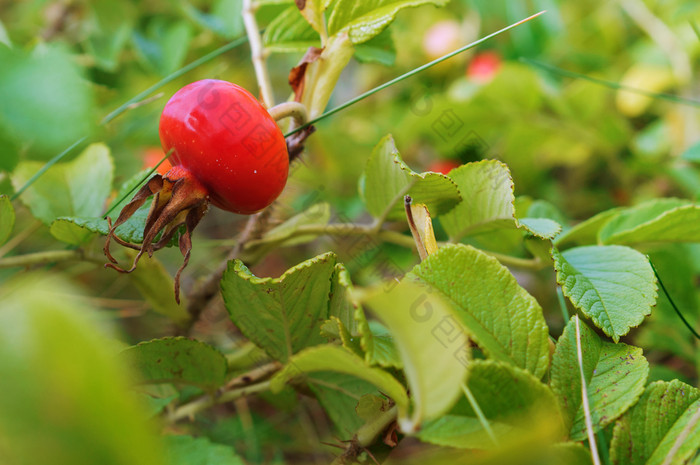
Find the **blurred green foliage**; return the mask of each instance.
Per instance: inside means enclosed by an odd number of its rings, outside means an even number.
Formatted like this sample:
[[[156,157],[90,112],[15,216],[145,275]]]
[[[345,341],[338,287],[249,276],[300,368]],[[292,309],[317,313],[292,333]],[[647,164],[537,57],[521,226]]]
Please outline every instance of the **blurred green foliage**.
[[[545,8],[548,13],[319,123],[271,216],[278,224],[320,202],[329,205],[331,222],[371,222],[357,185],[377,142],[391,132],[405,164],[419,174],[437,160],[474,161],[493,158],[507,163],[514,181],[518,217],[555,219],[566,229],[607,209],[632,206],[659,197],[700,200],[700,106],[647,97],[556,72],[561,69],[653,92],[665,92],[699,102],[700,38],[692,26],[700,23],[700,3],[695,0],[630,0],[625,2],[542,0],[454,0],[442,9],[427,7],[403,11],[389,29],[357,47],[356,58],[343,73],[329,103],[330,108],[436,57],[428,42],[445,45],[444,53]],[[193,456],[237,464],[240,459],[217,444],[235,445],[250,463],[283,463],[283,458],[314,457],[319,440],[331,440],[332,425],[318,405],[287,391],[267,395],[222,411],[173,432],[206,436],[210,439],[167,439],[165,446],[138,420],[139,403],[125,395],[124,379],[130,379],[104,342],[116,337],[101,330],[106,320],[119,328],[117,338],[130,344],[173,334],[173,322],[164,315],[182,315],[183,309],[157,308],[167,277],[159,276],[159,289],[101,269],[101,241],[92,241],[84,247],[91,260],[48,265],[61,278],[57,281],[31,271],[17,281],[21,268],[0,269],[0,433],[0,461],[11,463],[115,463],[159,463],[163,446],[177,457]],[[112,161],[100,159],[101,175],[87,179],[88,166],[72,173],[82,182],[70,183],[68,166],[81,166],[86,142],[70,154],[52,182],[95,186],[102,208],[115,201],[116,188],[145,168],[145,151],[159,146],[158,119],[165,102],[179,87],[201,78],[230,80],[256,93],[257,87],[247,44],[222,55],[170,83],[105,126],[99,126],[102,117],[165,76],[244,33],[239,0],[70,1],[30,0],[0,4],[0,193],[10,196],[39,166],[82,137],[107,145]],[[359,285],[379,282],[386,262],[405,273],[417,262],[412,249],[375,241],[358,248],[351,241],[325,238],[295,242],[293,247],[264,249],[250,270],[257,276],[274,276],[315,255],[334,250]],[[650,363],[650,381],[678,378],[697,387],[700,350],[663,295],[649,318],[622,340],[641,347]],[[38,181],[11,209],[6,197],[0,197],[0,258],[62,248],[47,226],[54,219],[35,212],[43,204],[61,202],[67,216],[80,209],[81,193],[63,189],[66,201],[50,193],[33,199],[42,186]],[[694,327],[699,328],[698,291],[700,248],[697,244],[646,244],[637,247],[650,256],[674,299]],[[247,219],[213,209],[195,235],[193,253],[183,288],[214,271]],[[277,102],[291,97],[288,74],[314,40],[287,43],[268,32],[263,38],[273,45],[268,65]],[[567,322],[561,317],[551,269],[535,273],[516,272],[516,278],[540,303],[552,335],[559,336]],[[220,309],[210,309],[194,334],[232,356],[242,341]],[[289,0],[262,0],[256,15],[262,28],[293,19],[279,15],[294,8]],[[471,240],[482,248],[507,247],[517,256],[529,253],[510,232]],[[165,409],[169,399],[189,400],[200,392],[183,390],[147,393],[163,402],[156,410]],[[478,75],[470,66],[486,51],[499,58],[492,70]],[[162,251],[159,258],[172,275],[182,258],[175,248]],[[444,227],[436,220],[438,240],[447,239]],[[88,216],[99,217],[105,209],[91,207]],[[567,451],[588,461],[585,449]],[[482,456],[482,463],[497,463],[500,457]],[[12,461],[21,454],[35,461]],[[250,358],[267,363],[265,353]]]

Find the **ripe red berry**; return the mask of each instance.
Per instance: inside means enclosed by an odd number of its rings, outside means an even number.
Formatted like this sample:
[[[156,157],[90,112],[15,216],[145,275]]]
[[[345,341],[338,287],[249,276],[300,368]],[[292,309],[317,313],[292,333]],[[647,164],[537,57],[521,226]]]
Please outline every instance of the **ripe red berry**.
[[[252,214],[270,205],[282,192],[288,176],[289,159],[283,134],[266,109],[246,90],[234,84],[217,80],[202,80],[190,84],[177,91],[166,105],[161,116],[159,131],[163,150],[170,155],[171,168],[164,176],[156,175],[137,193],[110,228],[104,250],[111,263],[106,265],[123,272],[132,272],[144,252],[150,254],[167,245],[180,227],[185,225],[185,232],[180,236],[179,245],[185,260],[175,279],[176,300],[178,299],[180,274],[189,261],[192,231],[207,211],[209,203],[228,211],[244,214]],[[144,228],[144,240],[140,246],[124,242],[113,234],[115,229],[129,218],[152,194],[156,194]],[[108,250],[111,238],[121,244],[139,251],[130,270],[119,268]],[[160,239],[154,244],[158,232],[162,232]]]

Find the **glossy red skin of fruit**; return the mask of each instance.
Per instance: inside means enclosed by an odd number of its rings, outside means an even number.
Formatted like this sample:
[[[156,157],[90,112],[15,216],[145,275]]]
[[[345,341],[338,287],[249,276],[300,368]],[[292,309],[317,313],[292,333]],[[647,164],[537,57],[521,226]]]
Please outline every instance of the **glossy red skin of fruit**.
[[[431,171],[447,175],[450,171],[462,165],[459,162],[451,160],[440,160],[432,163],[428,166],[428,171]]]
[[[288,176],[289,162],[284,136],[278,126],[261,103],[251,94],[240,86],[224,81],[208,79],[195,82],[182,88],[168,101],[161,115],[159,130],[162,147],[166,153],[172,149],[169,159],[179,176],[191,177],[197,180],[206,190],[212,204],[224,210],[242,214],[251,214],[259,211],[271,204],[283,190]]]

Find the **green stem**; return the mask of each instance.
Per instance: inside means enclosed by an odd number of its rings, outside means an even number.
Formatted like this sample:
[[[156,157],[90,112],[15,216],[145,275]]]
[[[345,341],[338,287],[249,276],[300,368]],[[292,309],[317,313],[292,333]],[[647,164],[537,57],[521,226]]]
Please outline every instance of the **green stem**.
[[[215,396],[206,395],[198,398],[191,402],[179,407],[167,417],[167,421],[174,423],[182,419],[191,417],[200,412],[219,404],[227,403],[242,397],[269,390],[271,381],[267,380],[260,383],[224,392],[221,395]]]
[[[397,407],[393,406],[378,416],[372,421],[359,428],[353,438],[347,446],[344,453],[336,457],[331,465],[343,465],[351,463],[355,463],[354,459],[362,449],[366,448],[373,444],[382,433],[396,420],[398,413]]]
[[[559,68],[547,63],[525,58],[519,59],[526,63],[544,70],[551,73],[572,78],[581,79],[617,90],[623,90],[652,98],[656,98],[666,100],[675,103],[687,105],[695,107],[700,107],[700,101],[681,97],[672,94],[651,92],[646,90],[627,86],[616,82],[593,77],[583,74]]]
[[[564,296],[561,288],[558,284],[557,287],[557,296],[561,311],[563,316],[564,322],[565,326],[566,325],[570,318],[570,317]]]
[[[362,447],[367,447],[374,443],[378,436],[382,434],[389,426],[393,422],[396,420],[398,411],[395,405],[378,416],[373,421],[362,426],[356,433],[357,444]]]
[[[545,265],[542,261],[536,258],[527,259],[523,258],[515,257],[486,250],[482,250],[480,251],[495,258],[504,265],[533,270],[538,270],[542,269]]]
[[[88,261],[98,263],[103,263],[101,260],[87,255],[80,249],[74,250],[64,250],[40,252],[29,254],[7,257],[0,260],[0,268],[22,267],[66,261]]]
[[[544,13],[544,10],[536,14],[512,24],[469,44],[428,63],[412,70],[397,77],[358,96],[314,118],[305,125],[288,132],[285,136],[286,137],[300,131],[305,128],[342,110],[384,89],[405,79],[413,76],[435,65],[452,57],[479,45],[488,40],[498,35],[522,24]]]
[[[474,397],[471,391],[468,387],[466,383],[463,383],[462,386],[463,391],[472,408],[476,414],[482,426],[487,433],[494,444],[498,447],[499,443],[492,429],[491,428],[490,423],[483,413],[478,403]]]
[[[159,89],[190,71],[215,58],[247,42],[248,38],[243,36],[211,52],[192,62],[180,69],[167,76],[163,79],[145,90],[126,102],[103,118],[100,124],[105,125],[129,109],[131,105],[140,101]]]
[[[49,169],[63,158],[75,148],[82,143],[88,138],[86,137],[82,137],[56,156],[55,156],[50,160],[41,168],[18,190],[15,193],[11,198],[11,202],[16,199],[32,184]]]

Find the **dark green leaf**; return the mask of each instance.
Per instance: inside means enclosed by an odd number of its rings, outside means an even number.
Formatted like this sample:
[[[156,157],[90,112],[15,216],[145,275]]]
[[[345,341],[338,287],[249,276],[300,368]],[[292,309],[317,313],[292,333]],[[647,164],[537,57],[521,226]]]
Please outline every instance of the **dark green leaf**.
[[[581,344],[583,360],[583,366],[594,431],[596,432],[611,423],[633,405],[642,393],[649,371],[649,366],[640,349],[622,343],[614,344],[603,340],[584,323],[580,321]],[[578,362],[575,325],[573,318],[567,325],[556,346],[552,361],[551,376],[551,386],[559,402],[570,438],[575,441],[585,440],[587,435],[582,402],[581,380]]]
[[[196,438],[184,435],[169,435],[164,437],[166,448],[166,456],[168,465],[244,465],[245,463],[235,452],[232,448],[221,444],[216,444],[211,442],[205,438]]]
[[[306,261],[288,270],[279,278],[259,278],[253,275],[240,260],[230,262],[221,283],[223,299],[232,321],[236,324],[243,334],[277,360],[284,361],[303,348],[325,342],[320,333],[320,327],[328,317],[331,280],[335,268],[336,260],[332,253],[327,253]]]
[[[193,385],[204,389],[213,390],[221,386],[225,381],[227,366],[225,357],[216,349],[202,342],[181,337],[169,337],[145,342],[128,348],[121,352],[121,356],[127,363],[140,373],[142,382],[155,384],[160,383],[169,383]]]
[[[286,383],[302,376],[307,377],[310,373],[325,372],[331,372],[349,375],[372,384],[389,397],[393,399],[401,412],[407,413],[408,405],[408,398],[405,388],[390,374],[380,369],[370,367],[359,357],[341,347],[329,345],[322,345],[305,349],[292,357],[284,368],[272,380],[272,391],[280,391]],[[313,383],[313,377],[309,381]]]
[[[670,382],[657,381],[648,386],[639,400],[625,415],[616,422],[610,447],[610,457],[614,465],[660,465],[664,463],[681,464],[700,449],[700,428],[698,428],[698,420],[700,416],[700,390],[674,379]],[[682,442],[670,461],[665,461],[679,438]]]
[[[309,386],[316,396],[325,411],[331,419],[340,433],[342,439],[351,439],[356,430],[363,425],[363,420],[354,413],[355,407],[363,396],[370,395],[377,396],[379,392],[376,386],[370,382],[352,375],[328,371],[309,374],[307,380]]]

